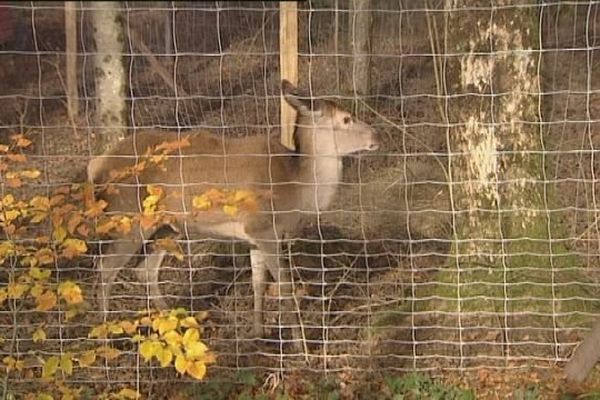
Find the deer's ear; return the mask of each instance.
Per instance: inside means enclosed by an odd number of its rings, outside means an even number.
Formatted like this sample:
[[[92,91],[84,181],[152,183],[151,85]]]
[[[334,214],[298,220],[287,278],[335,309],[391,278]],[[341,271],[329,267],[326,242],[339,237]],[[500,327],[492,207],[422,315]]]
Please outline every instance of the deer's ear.
[[[308,116],[319,117],[322,115],[320,108],[321,101],[310,101],[310,99],[304,98],[299,97],[297,88],[289,81],[284,79],[282,82],[282,93],[288,103],[297,110],[300,114]]]

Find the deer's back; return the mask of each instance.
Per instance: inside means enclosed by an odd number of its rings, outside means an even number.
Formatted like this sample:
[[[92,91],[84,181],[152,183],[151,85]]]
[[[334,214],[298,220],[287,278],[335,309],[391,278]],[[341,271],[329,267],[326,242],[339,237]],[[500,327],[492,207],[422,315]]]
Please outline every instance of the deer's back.
[[[108,212],[142,212],[143,199],[148,195],[145,189],[147,185],[160,185],[166,193],[163,203],[169,212],[184,213],[194,210],[193,199],[213,188],[239,190],[243,189],[252,191],[258,195],[258,211],[263,213],[272,209],[274,201],[278,210],[282,208],[293,209],[299,195],[294,190],[299,187],[292,182],[298,179],[298,168],[301,161],[298,156],[288,150],[276,140],[264,135],[240,138],[224,138],[206,132],[182,133],[180,138],[187,138],[190,145],[172,151],[159,165],[147,161],[140,173],[114,182],[113,187],[119,192],[111,194],[102,193],[98,196],[109,202]],[[173,142],[179,139],[176,135],[155,131],[132,135],[116,145],[111,151],[90,167],[89,173],[95,185],[109,181],[112,170],[121,171],[140,163],[148,148],[152,149],[164,142]],[[231,216],[225,215],[221,212],[203,214],[207,222],[212,219],[216,223],[232,220]]]

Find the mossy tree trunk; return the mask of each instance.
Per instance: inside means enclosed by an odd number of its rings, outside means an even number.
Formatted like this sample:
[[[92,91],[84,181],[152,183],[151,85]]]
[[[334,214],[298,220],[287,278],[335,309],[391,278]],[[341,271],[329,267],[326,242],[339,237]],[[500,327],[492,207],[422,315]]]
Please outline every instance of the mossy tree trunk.
[[[93,6],[92,17],[93,30],[96,47],[94,76],[95,80],[96,99],[95,122],[97,127],[96,136],[96,152],[101,153],[115,143],[125,137],[127,122],[127,108],[125,95],[126,89],[126,75],[123,60],[124,37],[123,18],[119,9],[123,4],[119,2],[94,2]]]
[[[571,318],[588,306],[579,296],[588,297],[581,285],[585,280],[578,268],[580,260],[567,249],[567,232],[558,213],[556,196],[545,174],[546,164],[540,106],[538,34],[539,8],[528,6],[491,8],[488,1],[453,0],[446,2],[447,20],[445,86],[447,90],[449,127],[447,132],[449,179],[453,217],[453,246],[449,266],[437,275],[436,284],[423,291],[418,297],[433,296],[442,301],[422,302],[418,309],[449,312],[457,333],[461,363],[470,354],[500,355],[504,357],[519,354],[557,358],[564,355],[560,346],[563,336],[558,327],[579,325]],[[480,343],[484,338],[490,345],[488,351]]]

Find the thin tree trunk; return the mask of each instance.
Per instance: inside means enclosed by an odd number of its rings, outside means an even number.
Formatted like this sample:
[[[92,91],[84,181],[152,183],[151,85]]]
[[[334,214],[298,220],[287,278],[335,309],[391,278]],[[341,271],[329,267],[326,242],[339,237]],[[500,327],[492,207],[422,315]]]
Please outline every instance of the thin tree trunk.
[[[123,20],[120,9],[122,3],[116,2],[94,2],[93,6],[92,19],[94,37],[96,45],[95,66],[96,109],[95,118],[97,128],[97,149],[100,153],[125,137],[127,122],[127,109],[125,96],[126,88],[126,76],[123,61],[124,33],[123,26]]]

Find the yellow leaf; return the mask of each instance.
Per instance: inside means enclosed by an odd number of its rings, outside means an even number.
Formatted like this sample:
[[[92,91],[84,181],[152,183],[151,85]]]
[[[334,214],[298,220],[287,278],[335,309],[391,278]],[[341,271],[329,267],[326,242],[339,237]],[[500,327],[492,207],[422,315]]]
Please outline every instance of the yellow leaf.
[[[179,355],[176,357],[175,364],[175,368],[180,374],[184,374],[186,371],[188,366],[188,362],[184,355]]]
[[[173,358],[173,354],[170,350],[165,348],[166,349],[163,349],[159,352],[157,352],[157,358],[160,363],[161,367],[164,368],[168,366],[171,362]]]
[[[154,322],[157,322],[157,320],[153,320],[148,316],[144,316],[139,321],[142,326],[152,326],[154,330],[156,330],[158,329],[154,327]]]
[[[72,320],[75,316],[79,315],[81,311],[83,311],[80,307],[74,306],[69,306],[65,312],[65,320],[68,321]]]
[[[109,324],[109,327],[108,327],[110,334],[117,335],[122,334],[124,333],[124,329],[119,325],[121,324]]]
[[[54,356],[52,356],[45,360],[44,364],[42,368],[42,378],[52,378],[55,374],[58,369],[60,361],[58,357]]]
[[[31,256],[25,256],[25,257],[21,259],[20,264],[25,267],[27,266],[34,267],[38,264],[38,260],[35,258]],[[31,269],[30,271],[30,277],[31,275]]]
[[[208,197],[208,196],[204,194],[202,195],[193,197],[192,203],[193,207],[199,209],[203,211],[205,211],[211,208],[212,206],[212,202]]]
[[[148,341],[145,341],[140,344],[140,349],[139,349],[141,357],[147,362],[149,362],[155,354],[155,349],[154,342],[152,341],[146,340]]]
[[[182,342],[185,347],[192,343],[198,342],[200,338],[200,335],[198,329],[192,328],[188,328],[184,334]]]
[[[124,388],[117,393],[117,397],[120,399],[131,400],[135,400],[140,398],[141,397],[140,393],[132,389],[126,388]]]
[[[158,333],[162,335],[169,331],[175,330],[177,328],[178,324],[178,319],[173,317],[169,317],[161,319],[158,325]]]
[[[196,362],[190,362],[187,367],[186,372],[195,379],[202,380],[206,373],[206,366],[203,362],[199,361],[194,361]]]
[[[44,292],[45,288],[45,285],[44,287],[43,283],[38,282],[34,284],[35,285],[31,288],[30,293],[34,298],[40,297],[39,296]]]
[[[47,290],[35,298],[37,303],[36,310],[39,311],[47,311],[51,310],[55,306],[57,302],[57,296],[53,291]]]
[[[152,214],[155,210],[157,204],[160,200],[160,196],[154,195],[148,195],[143,201],[143,203],[144,213],[148,214]]]
[[[32,216],[30,220],[30,223],[34,224],[38,224],[43,221],[47,219],[48,215],[48,213],[44,211],[40,212],[41,211],[33,211],[32,214]]]
[[[182,341],[182,336],[177,332],[173,330],[172,331],[166,332],[163,336],[163,340],[168,344],[172,346],[176,346],[180,344]]]
[[[15,200],[14,196],[11,194],[6,194],[0,201],[0,208],[12,205],[13,203],[14,205]]]
[[[123,234],[127,234],[131,231],[132,225],[132,219],[128,217],[122,217],[119,221],[119,226],[118,231]]]
[[[36,257],[40,265],[44,265],[53,264],[55,260],[55,256],[52,250],[48,248],[42,248],[35,253],[35,257]]]
[[[5,241],[0,242],[0,262],[3,262],[4,259],[15,254],[15,243],[9,240],[5,240]]]
[[[42,196],[34,196],[29,202],[30,206],[36,209],[47,211],[50,207],[50,200],[48,197]]]
[[[207,352],[203,358],[202,357],[202,361],[206,364],[212,364],[216,362],[216,356],[215,354],[211,352]]]
[[[199,328],[199,324],[195,317],[189,316],[191,317],[187,317],[180,321],[180,325],[185,328]]]
[[[164,191],[162,187],[163,186],[154,185],[150,184],[149,186],[148,184],[146,189],[149,195],[154,196],[156,196],[160,198],[163,195]]]
[[[135,334],[137,335],[133,335],[131,339],[132,342],[137,343],[142,342],[145,338],[146,337],[140,334]]]
[[[36,400],[54,400],[53,396],[47,393],[39,393],[36,398]]]
[[[190,343],[185,346],[186,351],[186,355],[188,359],[199,359],[205,356],[206,351],[208,350],[207,346],[203,343],[199,341],[191,343]]]
[[[107,360],[111,360],[116,358],[120,356],[121,352],[121,351],[115,348],[107,346],[100,346],[100,347],[96,349],[96,354],[101,357],[105,358]]]
[[[32,339],[34,343],[42,342],[43,343],[46,339],[47,338],[46,333],[42,328],[37,328],[32,335]]]
[[[7,222],[11,222],[17,219],[21,214],[22,213],[18,210],[12,209],[14,210],[7,210],[2,213],[0,213],[0,221]]]
[[[32,279],[39,280],[47,280],[51,275],[51,271],[47,269],[41,269],[37,267],[30,268],[29,275]]]
[[[130,335],[136,332],[138,326],[137,322],[133,323],[130,321],[121,321],[119,324],[120,326],[126,334]]]
[[[254,192],[247,190],[236,190],[234,193],[233,198],[233,202],[238,203],[239,203],[249,200],[247,199],[252,199],[256,197]]]
[[[106,324],[101,324],[97,326],[96,326],[92,329],[88,335],[89,338],[97,338],[104,339],[108,337],[108,328]]]
[[[83,297],[81,288],[75,283],[71,281],[66,281],[59,284],[58,288],[58,292],[61,297],[69,304],[79,304],[83,302]]]
[[[63,255],[68,259],[72,259],[77,256],[86,252],[87,250],[87,245],[85,241],[78,239],[70,238],[65,240],[62,244],[63,250]]]
[[[34,170],[24,170],[20,171],[20,175],[25,178],[30,179],[34,179],[38,178],[41,174],[42,173],[38,170]]]
[[[94,350],[90,350],[83,353],[82,354],[79,358],[79,363],[80,367],[86,367],[90,366],[95,362],[96,358],[96,353]]]
[[[65,239],[67,235],[67,233],[66,229],[62,226],[57,226],[54,230],[52,236],[53,236],[53,240],[59,243],[62,243]]]
[[[117,227],[117,222],[111,219],[110,220],[104,221],[97,225],[96,228],[96,233],[99,234],[106,234],[108,233]]]
[[[9,356],[5,356],[2,361],[7,367],[12,368],[13,368],[16,362],[16,359],[13,357]]]
[[[182,317],[187,315],[188,314],[187,310],[183,307],[176,307],[178,308],[171,309],[169,313],[169,316],[174,317]]]
[[[9,299],[20,299],[29,288],[29,285],[25,284],[18,283],[12,282],[7,287],[7,295]]]
[[[238,207],[237,206],[229,205],[224,205],[223,208],[224,213],[228,215],[233,217],[237,215],[239,211]]]
[[[65,375],[69,376],[72,375],[73,371],[73,366],[72,355],[69,353],[62,355],[60,359],[60,367]]]

